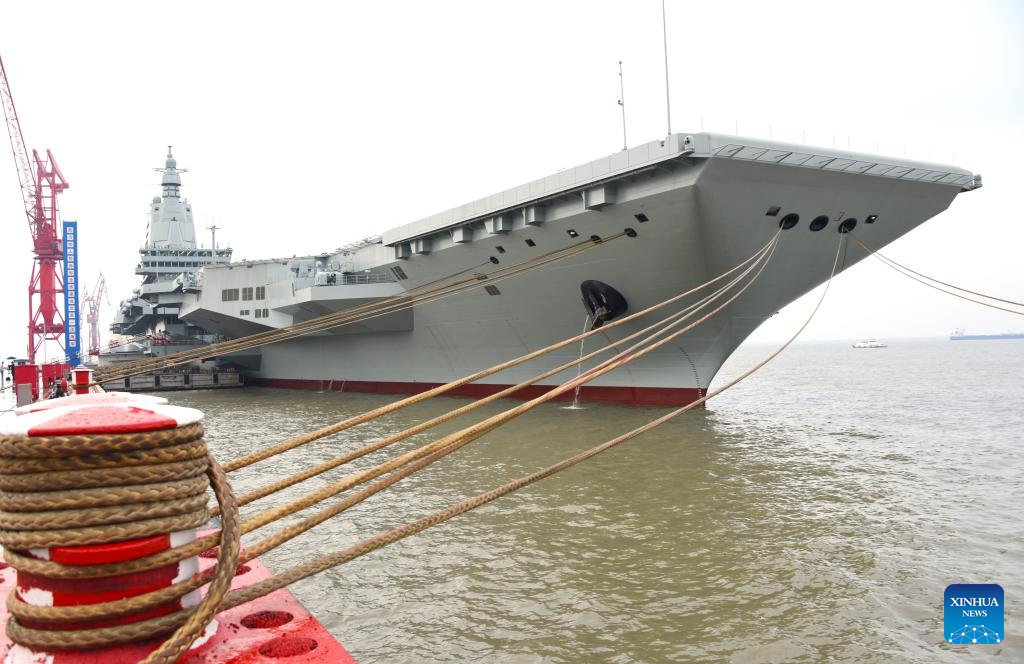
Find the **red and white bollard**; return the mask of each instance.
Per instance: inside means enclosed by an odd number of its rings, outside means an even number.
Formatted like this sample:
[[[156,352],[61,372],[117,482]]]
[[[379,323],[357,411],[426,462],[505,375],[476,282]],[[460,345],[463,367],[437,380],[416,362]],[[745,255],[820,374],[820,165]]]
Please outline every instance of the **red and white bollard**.
[[[264,664],[283,660],[291,664],[356,664],[354,659],[300,603],[284,588],[221,613],[180,661],[192,664]],[[134,432],[177,427],[201,419],[199,411],[168,406],[162,397],[121,393],[92,393],[35,403],[0,417],[0,434],[16,436]],[[0,562],[0,597],[13,590],[18,600],[39,605],[87,604],[132,596],[190,578],[198,569],[208,569],[216,563],[216,550],[179,563],[141,574],[126,574],[87,582],[54,580],[20,573]],[[136,664],[156,648],[160,639],[90,650],[38,652],[16,644],[0,630],[0,663],[11,664]],[[191,540],[196,534],[191,530],[112,544],[70,547],[55,546],[22,553],[71,565],[136,559]],[[257,560],[250,560],[236,569],[233,587],[238,588],[271,578],[271,572]],[[191,593],[178,602],[153,609],[152,613],[132,616],[126,623],[197,602],[199,596]],[[0,601],[0,626],[8,619],[6,605]]]
[[[76,395],[88,394],[92,376],[92,370],[84,367],[78,367],[72,370],[73,380],[73,390]]]
[[[83,394],[19,408],[14,416],[0,420],[0,435],[17,436],[59,436],[63,435],[133,433],[176,428],[199,422],[203,416],[199,410],[168,405],[164,398],[123,393]],[[199,572],[198,556],[142,572],[90,579],[58,579],[17,571],[16,597],[23,602],[38,606],[73,606],[99,603],[137,596],[187,580]],[[141,558],[195,541],[196,531],[192,529],[121,542],[83,546],[60,546],[30,549],[21,553],[38,559],[49,560],[66,565],[91,565],[122,562]],[[202,597],[197,589],[176,600],[131,615],[85,623],[34,623],[28,620],[20,621],[25,627],[55,630],[93,628],[132,623],[164,615],[197,605]],[[40,654],[16,644],[4,662],[55,661],[34,659]],[[195,647],[205,642],[216,632],[217,622],[213,621]]]

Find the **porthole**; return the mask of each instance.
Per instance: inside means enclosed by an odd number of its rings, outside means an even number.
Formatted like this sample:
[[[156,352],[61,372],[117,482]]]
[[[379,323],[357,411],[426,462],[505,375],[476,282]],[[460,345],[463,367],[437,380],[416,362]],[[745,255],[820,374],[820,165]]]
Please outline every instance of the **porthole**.
[[[637,232],[632,228],[626,228],[625,227],[624,232],[627,237],[633,238],[637,237]]]
[[[826,227],[829,221],[827,216],[822,215],[817,217],[810,223],[809,228],[812,231],[819,231]]]
[[[841,223],[838,230],[842,234],[848,233],[856,227],[857,223],[857,219],[853,218],[848,218]]]
[[[499,262],[500,262],[498,258],[494,256],[492,256],[488,259],[494,264],[499,264]]]
[[[598,235],[591,235],[590,238],[591,241],[596,243],[600,243],[602,240],[600,236]]]
[[[783,230],[787,230],[792,228],[798,223],[799,219],[799,214],[791,213],[786,215],[780,220],[779,225]]]

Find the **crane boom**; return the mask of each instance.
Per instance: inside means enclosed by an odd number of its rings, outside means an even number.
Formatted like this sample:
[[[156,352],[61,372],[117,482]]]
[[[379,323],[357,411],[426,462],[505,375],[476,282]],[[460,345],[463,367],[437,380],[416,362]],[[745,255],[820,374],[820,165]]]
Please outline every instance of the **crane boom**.
[[[10,141],[18,173],[24,209],[34,241],[37,233],[35,221],[36,195],[35,179],[11,92],[6,72],[0,57],[0,102],[3,106]]]
[[[99,316],[101,303],[105,298],[109,305],[104,275],[100,272],[95,287],[81,298],[86,308],[86,319],[89,325],[89,345],[87,351],[89,355],[99,355],[100,351]]]
[[[63,261],[64,257],[63,240],[59,232],[60,222],[57,196],[69,187],[50,149],[42,156],[34,149],[30,158],[23,136],[4,65],[0,58],[0,103],[3,107],[11,146],[19,179],[25,213],[30,227],[34,257],[32,274],[29,283],[28,359],[35,364],[37,351],[42,350],[45,358],[47,341],[56,341],[63,351],[66,347],[63,337],[66,333],[61,308],[57,304],[59,295],[64,295]]]

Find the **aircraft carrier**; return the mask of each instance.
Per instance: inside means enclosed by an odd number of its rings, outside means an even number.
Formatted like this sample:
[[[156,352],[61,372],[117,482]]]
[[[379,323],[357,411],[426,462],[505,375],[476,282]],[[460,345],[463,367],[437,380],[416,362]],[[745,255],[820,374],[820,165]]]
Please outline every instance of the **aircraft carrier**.
[[[313,256],[236,262],[206,261],[180,290],[180,317],[190,326],[230,338],[283,327],[406,292],[451,275],[520,261],[594,237],[604,238],[627,231],[629,236],[494,285],[401,311],[221,359],[240,367],[248,384],[303,389],[408,393],[432,387],[580,333],[587,321],[580,285],[594,281],[623,297],[626,310],[635,312],[708,280],[748,258],[781,227],[785,228],[773,259],[749,290],[722,312],[674,342],[584,387],[579,398],[660,406],[685,404],[702,395],[729,354],[763,321],[829,277],[841,228],[851,228],[870,245],[881,248],[947,208],[958,194],[981,186],[980,176],[953,166],[726,135],[678,133],[591,161],[389,230],[357,243]],[[566,348],[454,392],[463,395],[489,394],[577,357],[578,348]],[[588,350],[631,333],[650,322],[641,319],[592,338]],[[841,267],[848,268],[866,255],[851,246]],[[542,385],[521,392],[529,397],[546,388]],[[548,387],[567,378],[551,377]]]

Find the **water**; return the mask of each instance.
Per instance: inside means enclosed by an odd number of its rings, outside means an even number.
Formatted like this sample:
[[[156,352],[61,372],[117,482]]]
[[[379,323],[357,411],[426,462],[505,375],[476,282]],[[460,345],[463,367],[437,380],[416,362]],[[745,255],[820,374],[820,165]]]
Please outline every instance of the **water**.
[[[361,662],[483,661],[522,662],[940,662],[1024,660],[1020,606],[1024,605],[1024,555],[1020,525],[1023,486],[1024,342],[891,342],[888,349],[854,350],[847,344],[796,345],[761,372],[709,404],[615,450],[467,515],[292,587],[295,593]],[[665,411],[591,404],[585,411],[545,406],[263,558],[274,571],[402,523],[536,469],[639,425]],[[206,410],[210,444],[221,460],[385,402],[381,396],[248,389],[168,395],[174,402]],[[1005,588],[1008,638],[999,646],[949,646],[942,639],[942,593],[948,583],[997,582]],[[464,400],[436,399],[232,476],[241,491],[453,407]],[[773,349],[745,346],[722,371],[717,382],[741,372]],[[398,446],[402,450],[434,438],[423,434]],[[508,401],[482,409],[497,413]]]

